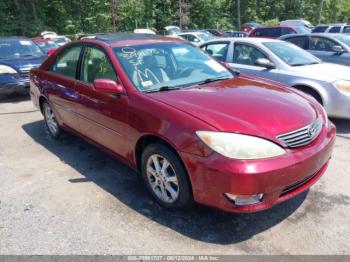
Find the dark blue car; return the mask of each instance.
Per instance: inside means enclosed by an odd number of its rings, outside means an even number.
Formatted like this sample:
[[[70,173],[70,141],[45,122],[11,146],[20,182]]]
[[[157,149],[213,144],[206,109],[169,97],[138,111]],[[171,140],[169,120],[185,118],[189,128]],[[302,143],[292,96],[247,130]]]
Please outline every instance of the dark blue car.
[[[11,37],[9,38],[0,38],[0,98],[11,94],[24,93],[28,93],[29,89],[29,72],[31,68],[40,66],[46,57],[39,47],[30,40],[26,38]]]

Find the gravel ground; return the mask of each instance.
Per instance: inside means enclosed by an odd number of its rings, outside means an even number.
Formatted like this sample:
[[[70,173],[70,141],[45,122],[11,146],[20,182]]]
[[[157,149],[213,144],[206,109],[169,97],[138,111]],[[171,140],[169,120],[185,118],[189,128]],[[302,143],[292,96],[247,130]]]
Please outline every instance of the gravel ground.
[[[189,211],[166,211],[159,207],[148,195],[141,181],[132,170],[100,150],[77,137],[66,134],[60,141],[51,140],[45,131],[41,114],[35,110],[30,100],[0,102],[0,254],[211,254],[350,254],[350,121],[335,121],[338,128],[338,136],[333,157],[328,170],[321,180],[306,193],[266,211],[253,214],[230,214],[200,206],[195,207]]]

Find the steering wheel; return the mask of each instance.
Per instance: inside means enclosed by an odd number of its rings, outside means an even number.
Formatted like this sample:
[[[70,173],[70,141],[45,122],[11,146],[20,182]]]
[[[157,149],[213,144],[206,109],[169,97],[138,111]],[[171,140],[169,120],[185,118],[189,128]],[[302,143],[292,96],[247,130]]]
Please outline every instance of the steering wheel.
[[[186,68],[183,68],[176,74],[180,77],[186,77],[190,75],[192,73],[193,69],[189,67],[184,67]]]

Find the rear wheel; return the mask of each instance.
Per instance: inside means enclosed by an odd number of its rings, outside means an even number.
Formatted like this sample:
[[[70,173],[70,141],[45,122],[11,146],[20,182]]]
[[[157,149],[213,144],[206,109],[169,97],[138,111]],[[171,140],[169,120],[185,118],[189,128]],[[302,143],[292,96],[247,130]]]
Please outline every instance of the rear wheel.
[[[57,139],[61,134],[61,130],[58,123],[55,115],[50,105],[45,101],[43,104],[42,109],[43,107],[43,111],[45,122],[45,124],[50,135],[52,137],[55,139]]]
[[[191,190],[186,171],[182,163],[175,153],[167,147],[161,144],[151,144],[145,148],[142,154],[141,173],[147,188],[159,204],[167,208],[182,208],[190,206],[193,203]]]

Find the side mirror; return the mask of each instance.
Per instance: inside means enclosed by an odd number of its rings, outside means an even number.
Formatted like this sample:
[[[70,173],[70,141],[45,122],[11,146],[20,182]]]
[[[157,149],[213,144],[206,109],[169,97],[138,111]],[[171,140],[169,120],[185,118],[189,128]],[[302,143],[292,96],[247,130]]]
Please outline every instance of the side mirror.
[[[194,42],[198,43],[199,42],[201,41],[197,38],[194,38],[193,41]]]
[[[332,50],[337,54],[340,54],[344,52],[344,48],[343,50],[342,46],[336,45],[334,46],[332,46]]]
[[[110,79],[95,79],[93,83],[94,87],[96,91],[105,93],[114,94],[120,95],[125,93],[125,90],[123,86],[115,81]]]
[[[211,50],[206,50],[206,53],[210,55],[213,55],[213,51]]]
[[[274,63],[269,60],[265,58],[260,58],[255,61],[255,65],[262,67],[264,67],[268,69],[275,69],[276,67]]]

